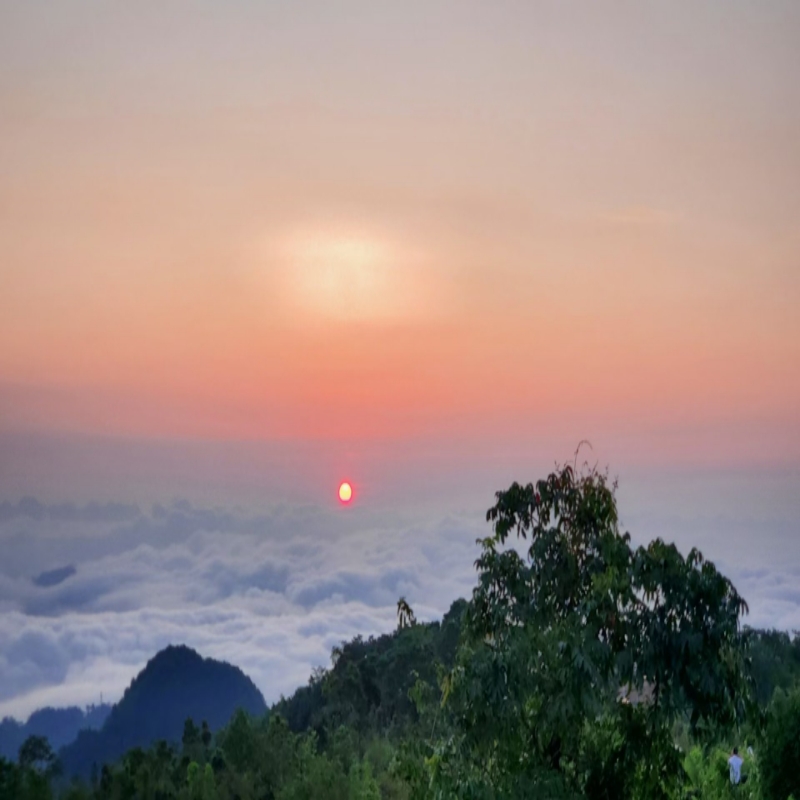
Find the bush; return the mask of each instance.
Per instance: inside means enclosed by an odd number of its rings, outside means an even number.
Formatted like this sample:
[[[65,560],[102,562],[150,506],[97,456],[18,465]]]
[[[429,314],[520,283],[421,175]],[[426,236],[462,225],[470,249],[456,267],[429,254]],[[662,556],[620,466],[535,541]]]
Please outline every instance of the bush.
[[[698,745],[690,750],[684,761],[684,769],[686,773],[690,790],[689,796],[706,800],[726,800],[730,798],[748,799],[753,798],[761,798],[759,772],[755,759],[743,747],[740,753],[744,761],[742,772],[747,781],[736,788],[730,782],[730,771],[728,761],[732,749],[727,747],[715,747],[705,753]]]
[[[791,795],[800,796],[800,772],[797,767],[800,762],[800,688],[796,688],[789,695],[778,689],[768,709],[760,761],[763,789],[765,800],[786,800]]]

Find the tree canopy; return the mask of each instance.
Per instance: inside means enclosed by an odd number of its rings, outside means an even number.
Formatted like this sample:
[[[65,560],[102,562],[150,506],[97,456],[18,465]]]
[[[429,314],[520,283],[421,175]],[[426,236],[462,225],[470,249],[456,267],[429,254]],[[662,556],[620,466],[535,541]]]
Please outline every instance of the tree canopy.
[[[465,616],[465,638],[443,692],[453,736],[436,745],[431,759],[433,784],[439,797],[529,797],[539,792],[551,795],[601,797],[671,797],[677,791],[682,773],[670,730],[677,719],[687,719],[694,737],[711,737],[745,719],[747,693],[739,621],[747,606],[731,583],[695,549],[684,558],[674,546],[659,540],[634,548],[629,534],[620,531],[614,484],[594,469],[579,473],[569,464],[534,484],[514,485],[496,495],[496,503],[486,514],[495,531],[481,542],[477,584]]]

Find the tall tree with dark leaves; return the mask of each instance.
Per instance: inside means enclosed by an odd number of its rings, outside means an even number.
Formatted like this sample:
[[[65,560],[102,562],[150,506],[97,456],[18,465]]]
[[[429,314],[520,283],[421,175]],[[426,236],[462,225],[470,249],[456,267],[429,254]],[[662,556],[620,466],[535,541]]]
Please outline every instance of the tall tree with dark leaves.
[[[454,733],[441,742],[429,763],[437,796],[508,798],[537,796],[630,797],[674,797],[683,770],[669,730],[677,718],[688,718],[694,736],[710,736],[733,725],[745,714],[748,689],[744,677],[739,620],[747,607],[730,582],[695,549],[686,557],[660,539],[634,549],[629,534],[620,531],[614,484],[595,470],[578,471],[569,464],[534,484],[514,485],[496,495],[496,503],[486,514],[495,532],[481,542],[482,552],[476,563],[480,578],[466,613],[465,634],[456,665],[444,683],[444,706]]]

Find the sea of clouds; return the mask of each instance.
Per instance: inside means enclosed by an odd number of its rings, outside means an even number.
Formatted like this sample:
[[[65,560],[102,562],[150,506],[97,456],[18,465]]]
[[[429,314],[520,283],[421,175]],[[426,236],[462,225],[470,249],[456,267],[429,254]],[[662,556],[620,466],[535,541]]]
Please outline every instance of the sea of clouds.
[[[23,717],[39,706],[79,704],[116,699],[147,660],[169,643],[185,643],[207,656],[233,662],[251,676],[270,702],[304,684],[314,667],[329,664],[331,647],[358,634],[366,636],[395,628],[397,598],[407,596],[420,618],[438,618],[458,596],[468,596],[474,579],[475,539],[488,530],[482,519],[445,516],[433,522],[416,522],[388,512],[328,511],[307,507],[277,507],[267,514],[251,515],[219,509],[199,509],[184,501],[145,509],[123,504],[47,505],[30,499],[0,505],[0,715]]]
[[[48,505],[27,499],[0,505],[0,714],[24,718],[37,707],[70,705],[117,700],[133,677],[158,650],[171,643],[185,643],[207,656],[235,663],[252,677],[269,703],[306,682],[314,667],[328,665],[332,646],[360,634],[367,636],[395,628],[397,599],[405,595],[421,619],[439,618],[457,597],[468,597],[475,582],[476,539],[490,532],[482,514],[410,514],[356,507],[332,510],[279,504],[265,514],[222,508],[201,508],[184,501],[150,507],[113,503]],[[649,512],[630,502],[631,512],[622,518],[637,542],[657,536],[676,541],[684,553],[695,543],[730,576],[750,605],[749,625],[800,629],[800,538],[794,516],[695,515]]]

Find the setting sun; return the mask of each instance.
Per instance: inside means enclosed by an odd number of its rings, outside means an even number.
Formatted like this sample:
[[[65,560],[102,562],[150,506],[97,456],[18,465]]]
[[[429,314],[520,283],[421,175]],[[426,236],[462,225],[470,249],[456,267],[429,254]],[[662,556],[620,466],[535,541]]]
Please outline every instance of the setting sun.
[[[350,502],[352,498],[352,489],[351,485],[347,482],[343,482],[339,488],[338,495],[341,502],[346,504]]]

